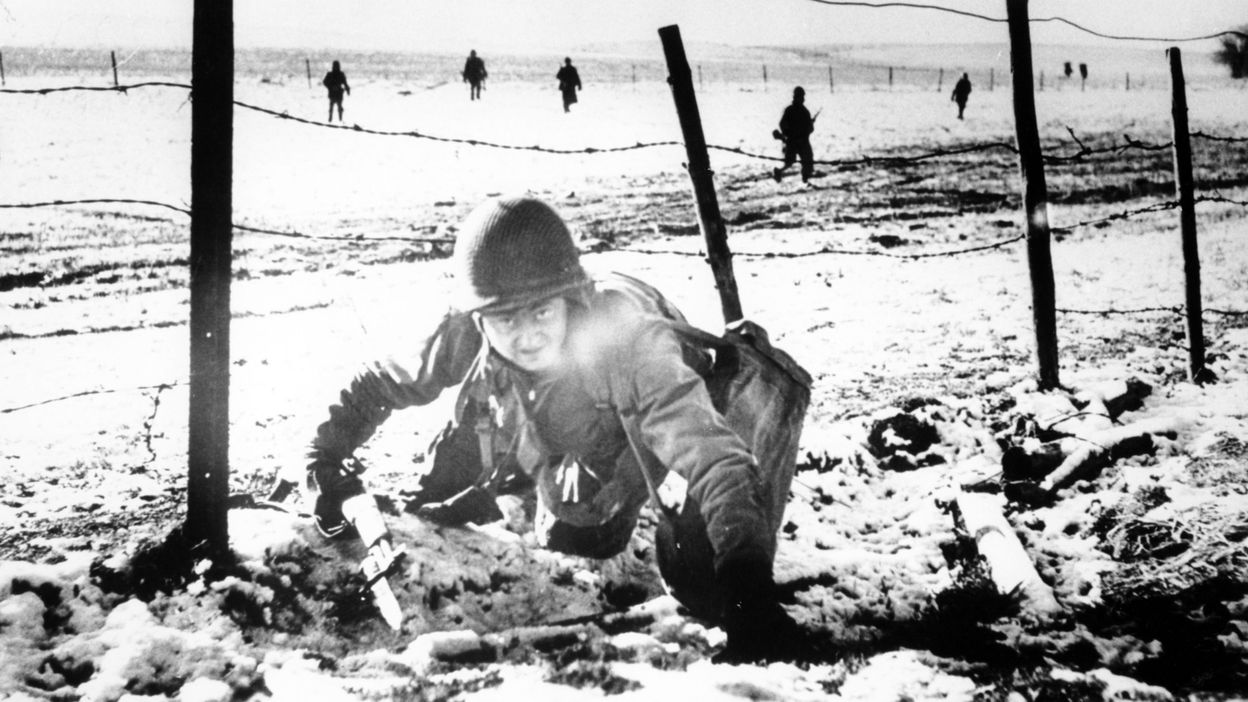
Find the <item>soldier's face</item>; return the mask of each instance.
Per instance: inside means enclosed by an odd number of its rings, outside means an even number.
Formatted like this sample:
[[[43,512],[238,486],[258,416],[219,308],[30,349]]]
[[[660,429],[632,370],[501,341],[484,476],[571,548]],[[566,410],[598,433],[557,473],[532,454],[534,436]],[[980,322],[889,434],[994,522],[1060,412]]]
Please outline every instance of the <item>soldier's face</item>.
[[[568,323],[567,301],[560,296],[531,304],[515,310],[482,314],[482,326],[492,348],[505,358],[526,371],[535,372],[548,372],[556,370],[562,364]]]

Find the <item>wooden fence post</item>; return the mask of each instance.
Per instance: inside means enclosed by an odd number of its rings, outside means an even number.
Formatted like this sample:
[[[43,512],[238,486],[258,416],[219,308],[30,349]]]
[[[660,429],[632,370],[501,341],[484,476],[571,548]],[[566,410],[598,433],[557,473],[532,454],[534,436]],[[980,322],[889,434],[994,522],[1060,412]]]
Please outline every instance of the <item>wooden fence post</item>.
[[[119,86],[116,57],[114,51],[110,51],[110,55],[112,67],[112,71],[114,83],[115,88]]]
[[[1194,184],[1184,76],[1180,48],[1172,47],[1167,50],[1172,80],[1173,157],[1180,208],[1180,218],[1185,277],[1187,332],[1189,351],[1189,380],[1202,385],[1209,377],[1205,365],[1205,349],[1203,333],[1200,267],[1195,210]]]
[[[764,89],[766,90],[768,82],[767,66],[764,64],[762,68],[763,81],[764,85]],[[683,44],[682,46],[682,53],[683,51]]]
[[[669,81],[680,123],[687,153],[689,171],[709,260],[719,293],[725,323],[730,323],[743,318],[724,222],[719,209],[710,163],[690,71],[678,25],[669,25],[658,30],[662,43],[669,74]]]
[[[192,545],[204,545],[211,554],[227,554],[229,546],[227,510],[229,462],[230,304],[232,216],[233,84],[233,0],[195,0],[193,18],[191,173],[190,332],[190,386],[187,513],[184,533]]]
[[[829,65],[828,70],[829,85],[830,93],[834,93],[834,81],[833,68]],[[0,73],[2,73],[2,60],[0,60]]]
[[[1038,366],[1038,386],[1040,390],[1054,389],[1060,386],[1057,341],[1054,279],[1050,246],[1050,233],[1047,215],[1047,190],[1032,87],[1032,65],[1028,4],[1028,0],[1006,0],[1010,45],[1013,98],[1017,145],[1019,150],[1027,231],[1027,243]]]
[[[310,90],[312,87],[312,77],[309,58],[305,58],[305,62],[307,74],[308,86]]]
[[[1130,92],[1131,86],[1130,75],[1127,71],[1125,78],[1125,90]]]
[[[990,68],[989,83],[989,92],[993,91],[995,86],[995,69]]]
[[[4,74],[3,59],[3,55],[0,51],[0,86],[3,86],[7,84],[5,80]]]
[[[893,67],[890,66],[888,69],[888,81],[889,89],[892,90],[894,80]]]
[[[632,63],[631,67],[632,75],[632,84],[635,90],[637,81],[636,70],[636,65]]]
[[[701,64],[697,66],[698,80],[698,84],[699,88],[703,88],[703,80]]]
[[[938,81],[938,85],[937,92],[939,93],[943,92],[943,68],[939,69]]]

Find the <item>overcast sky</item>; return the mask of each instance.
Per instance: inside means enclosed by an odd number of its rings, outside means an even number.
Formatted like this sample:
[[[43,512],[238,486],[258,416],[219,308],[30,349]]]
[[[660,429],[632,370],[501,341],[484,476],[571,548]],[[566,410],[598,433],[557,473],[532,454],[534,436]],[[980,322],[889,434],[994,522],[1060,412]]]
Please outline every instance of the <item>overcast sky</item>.
[[[532,49],[558,52],[583,45],[616,41],[655,41],[657,27],[679,23],[684,40],[744,45],[959,42],[1004,41],[1005,25],[931,10],[833,6],[807,0],[398,0],[234,0],[237,46],[244,47],[367,49],[459,52],[468,46],[491,52]],[[109,48],[190,47],[193,0],[0,0],[0,46],[73,46]],[[1102,33],[1176,37],[1204,35],[1248,24],[1248,0],[1031,0],[1032,18],[1058,15]],[[1097,39],[1057,23],[1033,24],[1034,43],[1097,43]],[[933,3],[994,17],[1005,17],[1005,0],[929,0]],[[1191,48],[1211,48],[1214,42],[1201,42]]]

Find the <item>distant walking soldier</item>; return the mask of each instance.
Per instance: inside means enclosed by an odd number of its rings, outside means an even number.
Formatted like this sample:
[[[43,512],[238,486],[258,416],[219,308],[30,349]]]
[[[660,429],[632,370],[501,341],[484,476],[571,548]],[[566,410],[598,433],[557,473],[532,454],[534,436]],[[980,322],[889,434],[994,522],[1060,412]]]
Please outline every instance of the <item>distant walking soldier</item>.
[[[972,86],[967,73],[963,73],[961,77],[956,83],[951,96],[951,101],[957,102],[958,110],[957,119],[963,119],[964,110],[970,94],[972,90]]]
[[[350,95],[350,89],[345,73],[341,70],[339,61],[334,60],[330,71],[324,77],[322,83],[328,90],[329,110],[328,122],[332,122],[334,107],[337,106],[339,122],[343,121],[343,104],[344,92]]]
[[[475,50],[471,50],[464,67],[462,75],[463,81],[470,84],[470,100],[476,100],[480,99],[481,88],[484,81],[488,75],[484,61],[477,54]]]
[[[564,113],[570,112],[570,106],[578,102],[577,93],[582,87],[577,69],[573,66],[570,58],[565,57],[565,63],[556,74],[562,96]]]
[[[816,117],[812,117],[804,102],[805,90],[799,86],[794,88],[792,103],[785,108],[777,130],[772,135],[784,142],[784,166],[772,170],[773,178],[779,183],[784,172],[800,158],[801,162],[801,176],[803,183],[808,182],[813,175],[814,161],[810,139]]]

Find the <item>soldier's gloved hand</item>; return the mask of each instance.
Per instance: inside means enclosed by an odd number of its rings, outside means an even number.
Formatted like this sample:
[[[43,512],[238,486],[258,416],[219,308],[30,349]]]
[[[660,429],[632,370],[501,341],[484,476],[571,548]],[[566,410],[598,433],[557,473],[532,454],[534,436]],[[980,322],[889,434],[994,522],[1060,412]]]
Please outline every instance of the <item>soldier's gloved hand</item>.
[[[483,487],[472,486],[443,501],[423,504],[408,509],[419,517],[442,526],[461,526],[466,523],[485,524],[504,518],[491,492]]]
[[[317,493],[313,514],[318,531],[327,538],[333,538],[350,536],[351,526],[342,512],[342,504],[347,498],[365,494],[364,486],[358,474],[362,470],[362,466],[352,458],[342,462],[323,460],[316,461],[309,466],[309,484]]]
[[[830,661],[832,652],[819,645],[811,634],[796,623],[778,602],[770,564],[762,562],[724,563],[716,577],[725,595],[725,600],[722,624],[727,636],[727,644],[724,650],[713,658],[716,663],[803,662]]]

